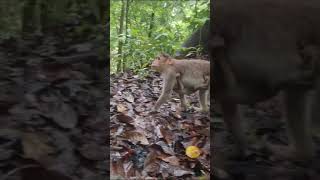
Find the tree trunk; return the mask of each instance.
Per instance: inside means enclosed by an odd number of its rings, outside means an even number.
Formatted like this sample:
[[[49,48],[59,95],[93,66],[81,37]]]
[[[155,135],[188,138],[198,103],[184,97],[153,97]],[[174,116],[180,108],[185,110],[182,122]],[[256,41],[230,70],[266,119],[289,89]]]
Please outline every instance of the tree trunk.
[[[120,72],[122,69],[122,65],[123,55],[122,51],[123,43],[121,35],[122,37],[123,35],[123,29],[124,21],[125,5],[124,0],[120,1],[122,2],[121,10],[120,21],[119,19],[120,26],[118,34],[119,39],[118,48],[118,53],[120,56],[121,57],[117,64],[117,72]]]
[[[154,12],[152,12],[151,17],[149,29],[148,37],[150,38],[151,37],[154,24]]]
[[[198,0],[196,0],[195,3],[195,7],[194,8],[195,14],[194,18],[197,18],[198,12],[197,13],[198,9]],[[193,27],[193,33],[195,31],[197,27]]]
[[[128,23],[130,22],[128,17],[129,11],[129,6],[130,8],[129,1],[130,0],[126,0],[126,4],[125,17],[125,22],[126,20],[125,25],[125,44],[127,44],[128,40],[127,41],[128,31]],[[123,70],[126,70],[126,63],[127,63],[126,59],[126,55],[124,55],[123,58],[122,64]]]
[[[198,0],[195,1],[195,6],[194,10],[195,12],[195,16],[193,17],[197,18],[198,12],[197,13],[198,7],[197,8],[198,4]]]
[[[5,29],[6,23],[6,19],[5,19],[7,12],[7,10],[8,6],[7,1],[0,1],[0,28],[1,30]]]
[[[25,36],[31,34],[35,32],[37,28],[36,23],[36,14],[37,0],[26,0],[26,2],[23,8],[22,28],[22,32],[23,36]]]
[[[110,1],[102,0],[98,0],[98,5],[100,6],[97,6],[101,9],[99,9],[100,23],[103,25],[105,25],[107,20],[107,16],[109,13],[108,2]]]
[[[42,33],[46,33],[48,30],[50,26],[49,21],[50,23],[49,16],[48,5],[49,1],[47,0],[41,0],[40,7],[40,19],[41,29]]]

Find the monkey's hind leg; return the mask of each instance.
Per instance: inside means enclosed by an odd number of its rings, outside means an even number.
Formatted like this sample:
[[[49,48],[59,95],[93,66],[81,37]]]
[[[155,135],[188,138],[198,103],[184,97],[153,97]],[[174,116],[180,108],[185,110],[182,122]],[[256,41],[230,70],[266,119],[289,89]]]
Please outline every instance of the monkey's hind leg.
[[[207,95],[207,90],[201,89],[199,91],[199,98],[200,104],[200,108],[195,108],[196,111],[207,112],[209,111]]]
[[[226,123],[227,128],[232,135],[235,140],[236,146],[236,147],[230,156],[234,158],[242,158],[246,157],[247,143],[245,136],[243,125],[241,122],[241,117],[239,109],[239,105],[236,104],[227,100],[222,100],[221,102],[220,100],[221,106],[221,110],[222,108],[224,122]]]
[[[180,73],[177,73],[176,76],[177,89],[179,93],[187,94],[186,93],[186,91],[182,82],[181,75]]]
[[[189,104],[188,104],[184,95],[184,93],[180,92],[179,91],[179,95],[181,103],[180,106],[182,111],[187,111],[187,110],[189,106]]]
[[[292,149],[290,149],[293,154],[289,155],[289,157],[292,156],[295,158],[301,158],[305,160],[312,158],[315,154],[313,145],[312,140],[312,133],[310,125],[310,118],[309,114],[310,114],[308,105],[307,92],[306,90],[298,87],[299,88],[292,88],[286,91],[285,101],[286,109],[286,117],[288,129],[289,139],[293,145]]]

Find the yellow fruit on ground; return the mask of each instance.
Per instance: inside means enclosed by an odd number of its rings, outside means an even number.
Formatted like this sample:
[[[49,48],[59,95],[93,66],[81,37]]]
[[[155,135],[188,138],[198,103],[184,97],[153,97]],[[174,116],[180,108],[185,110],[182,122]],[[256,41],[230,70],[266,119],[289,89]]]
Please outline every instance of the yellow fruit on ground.
[[[197,158],[199,157],[201,153],[200,149],[196,146],[188,146],[186,149],[186,155],[191,158]]]

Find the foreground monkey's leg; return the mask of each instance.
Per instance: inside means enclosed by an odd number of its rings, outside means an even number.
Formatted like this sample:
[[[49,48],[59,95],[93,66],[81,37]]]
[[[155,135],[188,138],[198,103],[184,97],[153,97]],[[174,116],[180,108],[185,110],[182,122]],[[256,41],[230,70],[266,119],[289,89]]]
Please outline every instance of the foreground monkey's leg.
[[[286,91],[285,99],[285,104],[286,108],[285,110],[288,129],[289,139],[292,143],[293,147],[295,148],[292,155],[296,155],[301,158],[306,159],[311,158],[314,154],[311,131],[310,126],[310,119],[308,115],[307,98],[307,91],[304,89],[294,87]]]
[[[153,111],[157,111],[163,103],[167,101],[167,100],[171,95],[173,88],[176,82],[175,74],[169,72],[163,77],[164,81],[163,85],[162,92],[153,109]]]
[[[247,146],[245,135],[242,125],[241,120],[239,109],[239,105],[236,104],[232,102],[226,101],[221,101],[221,107],[223,114],[224,121],[226,124],[228,129],[233,136],[234,140],[235,138],[236,148],[235,155],[238,156],[245,156],[245,154]]]
[[[201,111],[206,112],[209,110],[207,100],[207,90],[200,89],[199,92],[200,109]]]
[[[320,128],[320,109],[319,111],[320,105],[320,77],[318,77],[317,81],[316,79],[316,84],[314,98],[311,100],[313,100],[312,105],[312,123],[314,126],[317,134],[319,132]]]

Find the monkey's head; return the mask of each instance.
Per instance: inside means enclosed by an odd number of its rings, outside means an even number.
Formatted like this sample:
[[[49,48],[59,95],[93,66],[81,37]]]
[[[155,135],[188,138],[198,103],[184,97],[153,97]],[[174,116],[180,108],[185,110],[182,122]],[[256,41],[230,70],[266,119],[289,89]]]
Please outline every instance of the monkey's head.
[[[151,66],[151,68],[159,72],[161,72],[167,68],[168,67],[174,64],[173,63],[173,62],[169,55],[165,54],[162,54],[158,55],[152,63]]]

